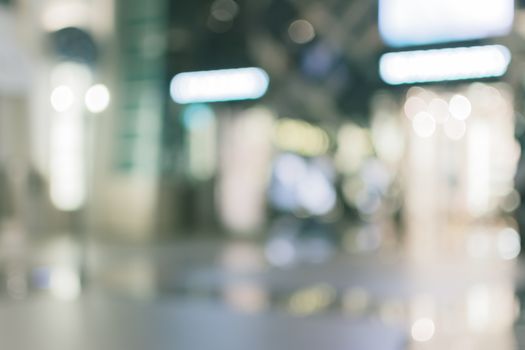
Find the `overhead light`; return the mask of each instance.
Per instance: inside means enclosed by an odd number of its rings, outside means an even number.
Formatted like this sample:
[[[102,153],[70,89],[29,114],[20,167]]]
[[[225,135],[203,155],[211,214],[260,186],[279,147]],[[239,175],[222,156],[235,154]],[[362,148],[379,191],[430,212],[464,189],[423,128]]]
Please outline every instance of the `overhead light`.
[[[433,135],[436,129],[436,124],[435,120],[433,116],[426,112],[421,112],[415,115],[412,121],[413,128],[417,135],[423,138],[429,137]]]
[[[110,93],[108,89],[105,85],[101,84],[96,84],[89,88],[86,93],[85,98],[85,103],[86,107],[90,112],[95,113],[99,113],[105,110],[109,105],[111,98]]]
[[[490,0],[463,0],[459,1],[453,0],[379,0],[378,22],[380,35],[388,45],[398,47],[456,41],[462,41],[503,36],[511,31],[513,23],[515,8],[515,0],[500,0],[496,1]]]
[[[447,81],[494,77],[499,77],[505,74],[511,59],[511,53],[507,47],[500,45],[489,45],[485,46],[438,49],[385,53],[380,59],[379,65],[381,78],[388,84],[395,85],[415,83]]]
[[[182,104],[201,102],[212,102],[255,99],[262,97],[267,90],[269,83],[269,78],[267,73],[263,69],[251,67],[252,68],[245,68],[181,73],[176,75],[171,82],[170,91],[172,99],[176,102]]]
[[[50,101],[52,106],[55,111],[60,112],[64,112],[68,110],[74,103],[75,97],[73,92],[70,87],[65,85],[60,86],[55,88],[52,92],[50,97]]]

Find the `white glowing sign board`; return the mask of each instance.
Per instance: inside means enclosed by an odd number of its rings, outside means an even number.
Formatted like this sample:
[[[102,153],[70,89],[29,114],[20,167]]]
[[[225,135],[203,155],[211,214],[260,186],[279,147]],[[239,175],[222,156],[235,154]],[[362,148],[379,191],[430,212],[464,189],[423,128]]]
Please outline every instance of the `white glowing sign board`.
[[[486,46],[451,48],[386,53],[380,59],[379,70],[381,78],[388,84],[395,85],[416,83],[448,81],[495,77],[499,77],[505,74],[511,61],[511,54],[509,49],[501,45],[488,45]]]
[[[170,92],[172,99],[179,104],[206,102],[233,101],[238,100],[257,99],[261,97],[266,93],[269,83],[269,76],[263,69],[254,67],[247,68],[229,69],[208,71],[188,72],[178,74],[171,80]]]
[[[514,15],[514,0],[379,0],[379,27],[382,38],[389,46],[398,47],[478,39],[501,36],[509,33],[512,27]]]

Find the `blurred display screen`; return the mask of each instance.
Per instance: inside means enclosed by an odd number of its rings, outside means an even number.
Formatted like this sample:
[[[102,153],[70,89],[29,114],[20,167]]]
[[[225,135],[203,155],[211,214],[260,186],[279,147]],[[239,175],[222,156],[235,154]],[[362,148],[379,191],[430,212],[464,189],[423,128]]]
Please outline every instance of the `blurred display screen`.
[[[511,30],[514,13],[514,0],[424,0],[379,0],[379,27],[382,38],[389,46],[398,47],[420,45],[485,38],[505,35]]]

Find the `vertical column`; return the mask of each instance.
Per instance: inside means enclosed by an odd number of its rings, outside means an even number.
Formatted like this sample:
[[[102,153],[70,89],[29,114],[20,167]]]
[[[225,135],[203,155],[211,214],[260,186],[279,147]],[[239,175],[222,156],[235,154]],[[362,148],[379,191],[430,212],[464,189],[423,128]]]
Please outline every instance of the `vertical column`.
[[[110,204],[106,214],[110,229],[129,238],[134,237],[140,239],[149,237],[154,228],[158,187],[161,119],[165,111],[166,82],[165,55],[165,36],[167,21],[166,0],[150,0],[146,2],[138,0],[117,1],[117,20],[118,68],[116,87],[116,115],[113,138],[111,166],[112,171]]]

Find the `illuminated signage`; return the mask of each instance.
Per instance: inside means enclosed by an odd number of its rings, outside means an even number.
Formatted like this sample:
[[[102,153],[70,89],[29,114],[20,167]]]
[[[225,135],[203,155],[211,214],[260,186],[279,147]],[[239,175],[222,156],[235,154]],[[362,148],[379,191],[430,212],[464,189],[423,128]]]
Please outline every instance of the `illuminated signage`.
[[[381,78],[387,83],[393,85],[416,83],[449,81],[482,78],[499,77],[505,74],[511,59],[511,53],[507,47],[500,45],[486,45],[488,46],[465,47],[397,52],[387,53],[380,58],[379,69]]]
[[[268,74],[261,68],[250,67],[252,68],[244,68],[181,73],[176,75],[172,80],[170,90],[171,96],[174,101],[181,104],[203,102],[211,102],[256,99],[262,97],[268,88],[269,80]]]
[[[469,40],[501,36],[509,33],[512,26],[514,14],[514,0],[379,0],[379,27],[382,38],[390,46],[397,47]]]

